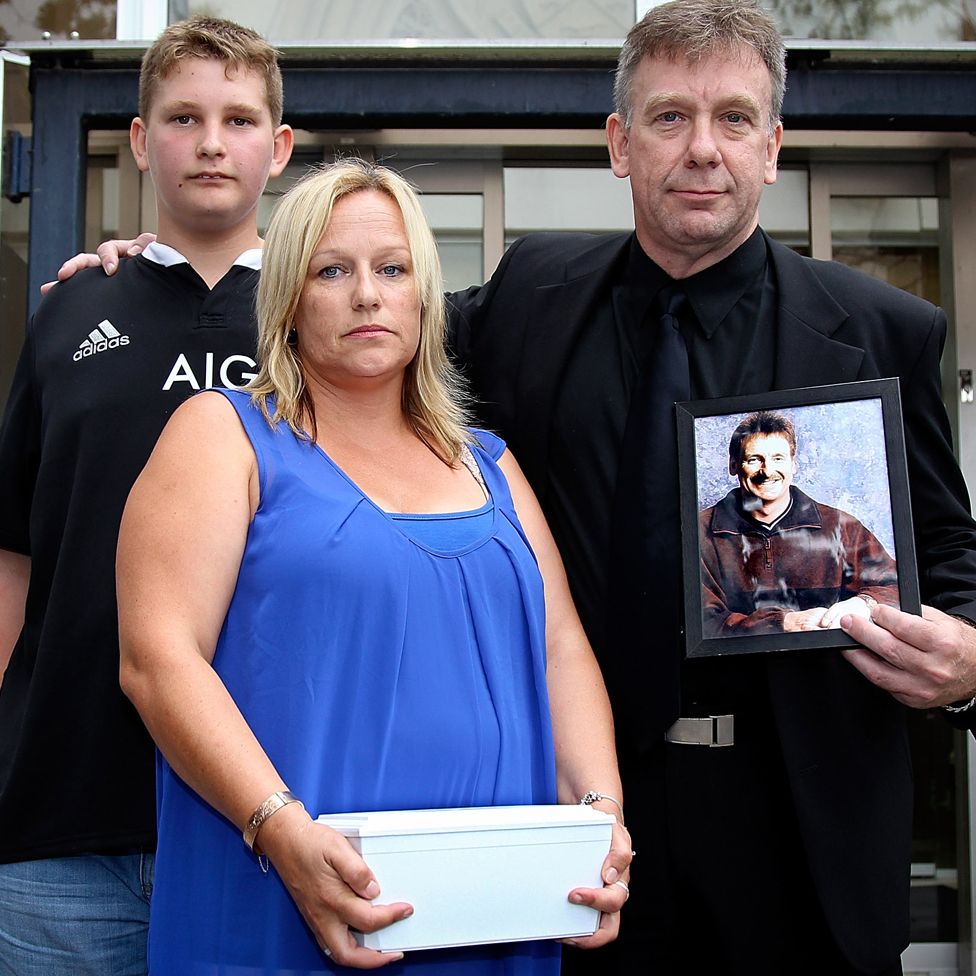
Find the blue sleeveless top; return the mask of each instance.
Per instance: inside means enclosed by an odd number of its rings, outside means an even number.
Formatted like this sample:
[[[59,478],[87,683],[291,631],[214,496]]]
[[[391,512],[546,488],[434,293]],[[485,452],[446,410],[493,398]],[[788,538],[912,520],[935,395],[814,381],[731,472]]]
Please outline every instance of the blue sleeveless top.
[[[261,500],[248,534],[237,583],[212,664],[276,768],[310,813],[556,802],[555,767],[546,683],[545,622],[542,578],[516,515],[506,479],[496,463],[506,446],[496,436],[477,430],[473,452],[491,497],[482,532],[450,550],[435,549],[371,501],[318,446],[299,439],[282,423],[272,430],[246,392],[221,390],[237,411],[257,457]],[[243,845],[239,831],[188,788],[160,756],[158,763],[159,840],[150,927],[150,964],[152,976],[306,976],[349,971],[323,956],[273,868],[266,876]],[[558,973],[559,946],[550,941],[421,952],[383,969],[390,976],[514,976]]]

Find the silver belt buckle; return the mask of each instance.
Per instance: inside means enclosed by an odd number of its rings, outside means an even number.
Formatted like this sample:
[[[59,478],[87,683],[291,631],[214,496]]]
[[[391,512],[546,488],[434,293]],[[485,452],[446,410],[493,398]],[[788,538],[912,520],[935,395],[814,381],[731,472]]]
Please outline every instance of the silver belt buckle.
[[[711,748],[732,746],[734,742],[734,715],[728,714],[694,718],[680,718],[665,732],[665,741],[675,744],[707,746]]]

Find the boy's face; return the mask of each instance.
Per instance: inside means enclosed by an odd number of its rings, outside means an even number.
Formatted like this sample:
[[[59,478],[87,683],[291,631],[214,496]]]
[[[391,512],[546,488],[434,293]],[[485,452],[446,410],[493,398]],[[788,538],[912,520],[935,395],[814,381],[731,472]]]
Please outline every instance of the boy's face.
[[[254,71],[231,69],[228,74],[225,63],[214,59],[191,58],[179,64],[158,83],[150,104],[149,119],[134,119],[130,131],[131,148],[139,169],[150,173],[154,181],[158,212],[160,237],[232,232],[254,221],[256,205],[269,177],[279,175],[291,155],[292,133],[288,126],[273,127],[263,78]]]

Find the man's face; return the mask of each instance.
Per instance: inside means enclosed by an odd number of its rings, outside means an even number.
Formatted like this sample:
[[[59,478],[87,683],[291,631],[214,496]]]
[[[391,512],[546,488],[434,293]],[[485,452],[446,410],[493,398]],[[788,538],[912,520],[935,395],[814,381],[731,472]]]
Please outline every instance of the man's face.
[[[710,56],[696,63],[645,57],[634,74],[632,89],[632,123],[628,130],[616,113],[608,118],[607,133],[614,174],[630,178],[638,240],[650,256],[673,275],[684,277],[721,260],[748,238],[758,224],[758,207],[764,185],[774,183],[783,126],[769,130],[770,81],[769,71],[753,51],[745,49],[740,57]]]
[[[730,474],[738,477],[742,495],[743,506],[748,511],[762,508],[781,501],[785,506],[794,474],[794,460],[789,441],[781,434],[755,434],[746,438],[742,444],[740,461],[737,468],[734,463],[730,464]]]

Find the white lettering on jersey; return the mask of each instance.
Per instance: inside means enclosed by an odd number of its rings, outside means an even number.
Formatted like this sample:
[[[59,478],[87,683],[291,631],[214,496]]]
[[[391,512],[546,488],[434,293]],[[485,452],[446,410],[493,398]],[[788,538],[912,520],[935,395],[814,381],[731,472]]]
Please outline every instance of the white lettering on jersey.
[[[78,350],[73,353],[72,360],[76,362],[111,349],[116,349],[130,344],[130,338],[126,335],[120,333],[108,319],[103,319],[89,334],[81,343]]]
[[[198,364],[195,372],[186,354],[180,353],[162,387],[162,391],[169,391],[177,383],[187,383],[193,391],[213,387],[215,374],[215,360],[213,352],[207,352]],[[222,361],[216,370],[220,385],[227,387],[243,387],[256,376],[256,362],[249,357],[235,353]],[[198,378],[201,374],[203,378],[202,387]]]
[[[162,391],[169,391],[176,382],[188,382],[193,390],[197,391],[200,390],[200,385],[188,363],[186,356],[181,353],[178,357],[167,378],[162,387]]]
[[[251,369],[256,369],[256,362],[247,356],[239,355],[233,355],[225,359],[221,365],[219,373],[221,385],[225,387],[236,386],[244,386],[256,377],[256,372],[252,372],[245,370],[240,371],[239,381],[237,382],[230,378],[228,371],[230,366],[237,363],[244,364]]]

